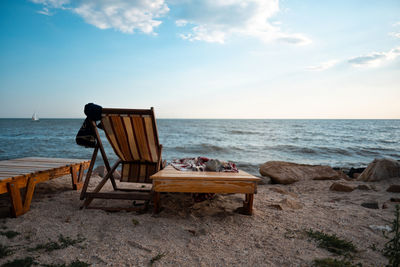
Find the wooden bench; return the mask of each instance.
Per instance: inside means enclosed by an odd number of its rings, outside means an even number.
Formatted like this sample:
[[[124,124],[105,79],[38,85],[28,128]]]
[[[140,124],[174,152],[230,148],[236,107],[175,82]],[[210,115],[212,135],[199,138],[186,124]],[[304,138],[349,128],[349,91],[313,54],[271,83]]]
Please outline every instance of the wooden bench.
[[[181,171],[177,170],[171,166],[167,166],[166,168],[149,177],[153,180],[153,186],[154,194],[153,198],[154,202],[154,212],[158,213],[160,209],[160,192],[172,192],[195,193],[241,193],[245,194],[245,200],[243,204],[242,214],[252,215],[252,211],[254,195],[257,191],[257,182],[262,180],[241,170],[237,173],[223,172],[208,172],[186,171]]]
[[[82,186],[82,181],[84,170],[88,168],[91,160],[77,159],[53,158],[28,157],[24,158],[0,161],[0,194],[9,193],[11,201],[11,212],[14,217],[21,215],[29,211],[31,202],[36,184],[45,181],[66,175],[71,174],[72,182],[72,186],[74,190],[79,190]],[[26,188],[24,199],[22,202],[20,190],[22,188]]]

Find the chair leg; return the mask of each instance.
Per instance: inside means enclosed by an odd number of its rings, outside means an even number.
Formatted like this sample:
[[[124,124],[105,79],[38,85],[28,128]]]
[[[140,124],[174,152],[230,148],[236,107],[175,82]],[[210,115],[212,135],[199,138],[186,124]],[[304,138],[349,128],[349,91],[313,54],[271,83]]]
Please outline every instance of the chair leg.
[[[96,159],[98,153],[99,147],[97,144],[92,155],[91,161],[87,172],[85,180],[83,186],[80,196],[80,200],[83,200],[85,197],[91,176]]]
[[[102,188],[110,177],[112,177],[113,173],[121,162],[121,160],[118,160],[107,174],[96,187],[93,191],[92,193],[98,193]],[[81,208],[86,207],[92,202],[93,198],[89,197],[84,201],[84,202]]]

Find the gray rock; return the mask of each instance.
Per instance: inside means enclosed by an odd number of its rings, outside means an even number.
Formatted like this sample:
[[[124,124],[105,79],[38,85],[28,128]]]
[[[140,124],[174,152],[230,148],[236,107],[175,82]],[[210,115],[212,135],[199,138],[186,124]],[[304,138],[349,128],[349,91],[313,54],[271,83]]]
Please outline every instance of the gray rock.
[[[270,161],[261,165],[259,170],[261,175],[271,177],[272,182],[282,184],[290,184],[302,180],[336,180],[347,177],[343,172],[335,170],[328,166],[299,164],[287,162],[277,161]]]
[[[397,160],[386,158],[382,158],[384,159],[376,159],[371,163],[368,166],[360,175],[357,179],[357,180],[364,181],[379,181],[398,177],[400,180],[400,162],[396,161]]]

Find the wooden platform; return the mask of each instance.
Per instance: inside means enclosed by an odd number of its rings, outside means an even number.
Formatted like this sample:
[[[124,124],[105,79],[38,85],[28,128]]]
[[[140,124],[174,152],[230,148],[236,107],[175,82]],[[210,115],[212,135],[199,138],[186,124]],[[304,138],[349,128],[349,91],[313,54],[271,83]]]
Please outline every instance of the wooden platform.
[[[171,166],[167,166],[166,168],[149,177],[153,179],[154,203],[155,212],[158,212],[160,208],[160,192],[174,192],[197,193],[242,193],[246,195],[243,208],[243,213],[250,215],[252,214],[252,210],[254,195],[257,191],[257,182],[262,180],[241,170],[237,173],[221,172],[209,172],[181,171],[177,170]]]
[[[35,186],[37,183],[49,180],[66,175],[71,174],[73,189],[78,190],[82,187],[82,181],[84,170],[88,168],[91,160],[77,159],[53,158],[29,157],[23,158],[0,161],[0,194],[6,193],[10,193],[12,215],[16,217],[25,213],[29,210]],[[26,188],[24,201],[22,201],[20,190],[22,188]]]

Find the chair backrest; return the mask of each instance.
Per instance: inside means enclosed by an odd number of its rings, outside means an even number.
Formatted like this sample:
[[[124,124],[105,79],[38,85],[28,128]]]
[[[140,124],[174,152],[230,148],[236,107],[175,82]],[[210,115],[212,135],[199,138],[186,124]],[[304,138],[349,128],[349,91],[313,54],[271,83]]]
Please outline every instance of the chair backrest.
[[[151,183],[149,176],[158,171],[161,154],[161,148],[159,142],[155,117],[153,108],[149,109],[115,109],[103,108],[101,121],[107,138],[116,154],[122,160],[122,166],[121,181],[126,182],[132,182]]]

